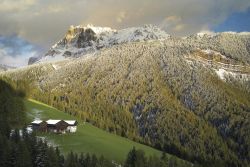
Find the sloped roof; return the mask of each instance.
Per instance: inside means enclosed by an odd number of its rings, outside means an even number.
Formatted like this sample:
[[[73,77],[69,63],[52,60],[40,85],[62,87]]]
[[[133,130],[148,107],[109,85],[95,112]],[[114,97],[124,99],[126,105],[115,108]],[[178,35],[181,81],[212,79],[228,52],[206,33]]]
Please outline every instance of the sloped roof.
[[[62,120],[54,120],[50,119],[46,121],[48,123],[46,124],[54,125],[61,121]]]
[[[34,120],[34,121],[30,123],[32,124],[39,124],[43,122],[42,120]]]
[[[75,125],[77,121],[75,120],[63,120],[69,125]]]

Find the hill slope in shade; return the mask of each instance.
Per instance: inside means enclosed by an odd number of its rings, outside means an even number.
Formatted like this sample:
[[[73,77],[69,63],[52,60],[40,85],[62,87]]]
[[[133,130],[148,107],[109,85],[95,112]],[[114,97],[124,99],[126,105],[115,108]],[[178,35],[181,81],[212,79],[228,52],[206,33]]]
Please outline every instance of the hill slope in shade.
[[[48,139],[50,143],[57,145],[64,153],[68,153],[72,151],[80,153],[93,153],[99,156],[103,155],[110,160],[114,160],[118,162],[123,162],[125,159],[128,152],[134,147],[141,150],[145,151],[147,156],[152,155],[161,156],[162,153],[159,151],[150,147],[140,144],[113,134],[111,134],[95,127],[89,123],[85,123],[81,120],[80,120],[73,116],[71,116],[50,106],[34,100],[26,100],[25,103],[28,115],[31,121],[35,118],[39,118],[44,120],[49,119],[75,119],[79,121],[77,132],[73,134],[66,134],[62,135],[52,134],[41,134]],[[181,164],[192,165],[177,158],[175,159]],[[170,155],[166,155],[170,158],[173,157]]]

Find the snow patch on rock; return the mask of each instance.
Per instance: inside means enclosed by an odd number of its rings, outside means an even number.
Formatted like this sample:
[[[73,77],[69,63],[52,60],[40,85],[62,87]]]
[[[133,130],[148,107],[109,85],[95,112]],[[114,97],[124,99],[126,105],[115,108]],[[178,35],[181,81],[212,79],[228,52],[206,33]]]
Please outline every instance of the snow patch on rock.
[[[142,27],[133,27],[120,30],[115,30],[108,27],[95,27],[92,25],[88,25],[86,26],[70,26],[70,27],[64,38],[52,46],[50,50],[44,56],[35,58],[33,57],[29,60],[30,64],[41,62],[52,62],[62,60],[66,58],[77,58],[87,54],[94,53],[98,51],[102,48],[106,48],[125,43],[134,42],[139,42],[155,40],[164,40],[169,38],[170,36],[164,31],[155,26],[151,25],[146,25]]]
[[[235,79],[246,80],[250,80],[250,75],[246,74],[243,74],[234,72],[228,71],[224,69],[219,69],[214,71],[216,72],[216,73],[221,80],[226,80],[226,76],[231,76],[235,78]]]

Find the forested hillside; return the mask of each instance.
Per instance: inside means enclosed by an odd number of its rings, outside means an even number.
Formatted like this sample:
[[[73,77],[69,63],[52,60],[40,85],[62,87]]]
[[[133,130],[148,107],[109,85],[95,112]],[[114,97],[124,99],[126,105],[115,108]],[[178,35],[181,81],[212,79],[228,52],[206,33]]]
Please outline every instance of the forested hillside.
[[[77,154],[72,151],[65,156],[61,154],[59,149],[47,144],[47,142],[39,138],[33,133],[28,133],[25,127],[26,115],[23,100],[24,102],[25,93],[21,87],[12,87],[17,84],[8,79],[5,78],[0,80],[0,129],[0,166],[3,167],[101,167],[115,167],[123,165],[109,160],[102,156],[98,157],[94,154],[85,153]],[[125,163],[124,161],[124,166],[149,167],[173,167],[177,165],[180,166],[191,166],[191,164],[187,162],[181,161],[173,156],[169,157],[170,156],[163,153],[161,157],[155,156],[146,156],[144,151],[133,148],[128,154]],[[23,82],[19,82],[20,86],[28,83]]]
[[[26,78],[33,84],[33,90],[30,95],[38,100],[42,101],[68,113],[75,115],[103,129],[155,147],[191,161],[214,166],[247,166],[250,161],[250,115],[249,72],[225,68],[219,63],[225,63],[223,57],[227,58],[229,67],[232,62],[243,67],[248,70],[250,60],[249,43],[249,36],[224,33],[214,36],[192,36],[184,39],[172,38],[162,41],[156,41],[132,43],[115,46],[107,49],[103,49],[98,53],[73,60],[67,60],[55,63],[46,63],[34,65],[19,70],[2,73],[15,80]],[[209,57],[208,49],[220,53],[221,57],[208,65],[202,61],[191,60],[186,57],[195,57],[198,49],[204,51],[204,58]],[[223,78],[216,72],[221,68],[228,72],[223,74]]]
[[[37,140],[33,134],[28,134],[25,128],[23,130],[19,130],[26,126],[25,125],[26,121],[26,115],[23,100],[25,96],[25,92],[20,88],[15,88],[11,85],[15,85],[14,83],[7,79],[2,80],[2,77],[0,80],[0,167],[22,167],[55,166],[59,166],[59,159],[63,158],[61,157],[58,149],[57,152],[54,148],[48,147],[47,143]],[[6,82],[7,80],[10,84]]]

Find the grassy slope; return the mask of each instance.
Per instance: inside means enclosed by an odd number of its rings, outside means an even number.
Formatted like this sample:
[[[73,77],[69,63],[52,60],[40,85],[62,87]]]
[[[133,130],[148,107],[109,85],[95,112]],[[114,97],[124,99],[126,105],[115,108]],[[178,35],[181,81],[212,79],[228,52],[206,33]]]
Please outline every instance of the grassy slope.
[[[160,156],[161,152],[157,150],[152,148],[132,141],[127,139],[107,132],[97,128],[88,123],[84,123],[78,119],[73,116],[71,116],[52,107],[34,100],[26,100],[25,103],[30,120],[34,119],[35,117],[39,117],[44,120],[49,119],[77,119],[79,123],[77,131],[75,134],[56,135],[54,134],[43,134],[48,137],[50,141],[59,146],[60,149],[65,153],[70,151],[79,152],[85,152],[94,153],[97,155],[104,155],[106,158],[120,162],[123,162],[129,150],[131,150],[134,145],[137,149],[141,149],[145,151],[146,155],[155,155]]]

